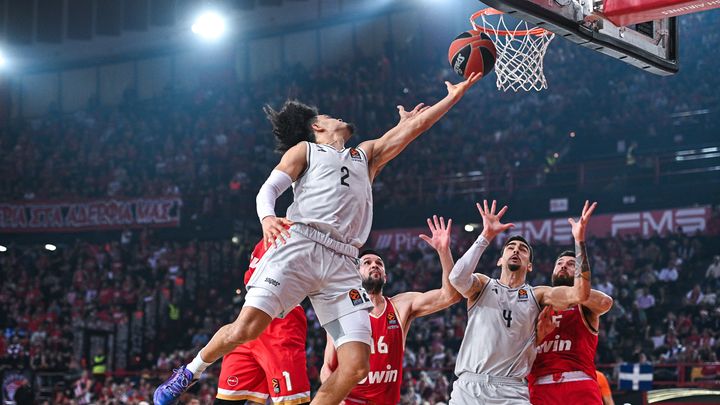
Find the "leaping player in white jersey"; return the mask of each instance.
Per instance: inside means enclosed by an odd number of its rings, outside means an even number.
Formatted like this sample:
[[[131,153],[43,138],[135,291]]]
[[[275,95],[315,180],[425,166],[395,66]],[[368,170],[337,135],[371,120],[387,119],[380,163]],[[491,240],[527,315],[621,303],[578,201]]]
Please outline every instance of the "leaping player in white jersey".
[[[590,294],[590,272],[585,245],[585,228],[596,205],[585,202],[581,218],[577,222],[570,218],[576,251],[575,284],[571,287],[564,286],[552,287],[544,286],[532,287],[526,283],[526,274],[532,270],[533,252],[528,242],[521,236],[512,236],[505,242],[501,256],[496,263],[501,269],[500,279],[492,279],[480,273],[473,273],[484,251],[495,236],[511,228],[515,224],[502,224],[500,220],[507,210],[507,205],[496,213],[496,201],[489,206],[485,200],[482,206],[476,204],[483,220],[483,231],[476,241],[455,265],[450,275],[450,282],[468,301],[468,322],[455,367],[456,380],[451,395],[450,404],[530,404],[527,384],[525,377],[529,374],[536,355],[536,329],[537,319],[543,306],[551,306],[559,310],[586,301]]]
[[[356,148],[346,148],[345,144],[353,134],[353,126],[339,119],[319,114],[316,109],[295,101],[287,101],[280,111],[266,108],[282,158],[258,193],[257,208],[266,243],[274,245],[260,261],[248,285],[249,289],[243,308],[235,321],[220,328],[191,363],[176,370],[171,378],[159,386],[154,395],[155,404],[173,404],[207,367],[237,346],[258,337],[275,317],[281,316],[308,296],[321,323],[336,344],[338,366],[320,388],[311,404],[338,404],[361,379],[368,375],[371,334],[368,311],[373,307],[362,287],[362,281],[357,268],[358,248],[364,244],[369,234],[372,222],[372,181],[382,168],[416,138],[431,127],[459,101],[468,89],[481,78],[475,74],[457,85],[446,82],[448,95],[432,106],[419,105],[409,112],[399,105],[400,122],[380,138],[363,142]],[[287,219],[275,217],[275,200],[293,184],[294,200],[287,213]],[[291,385],[293,376],[288,374],[279,384]]]

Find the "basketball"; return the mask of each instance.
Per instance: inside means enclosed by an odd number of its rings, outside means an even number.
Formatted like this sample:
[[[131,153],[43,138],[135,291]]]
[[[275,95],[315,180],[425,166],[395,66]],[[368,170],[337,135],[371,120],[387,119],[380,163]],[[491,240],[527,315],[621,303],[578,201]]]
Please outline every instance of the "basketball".
[[[456,73],[464,78],[468,78],[472,73],[479,72],[483,78],[491,72],[494,67],[496,59],[496,49],[494,44],[488,35],[482,32],[473,30],[463,32],[452,41],[449,48],[448,59],[451,66]]]

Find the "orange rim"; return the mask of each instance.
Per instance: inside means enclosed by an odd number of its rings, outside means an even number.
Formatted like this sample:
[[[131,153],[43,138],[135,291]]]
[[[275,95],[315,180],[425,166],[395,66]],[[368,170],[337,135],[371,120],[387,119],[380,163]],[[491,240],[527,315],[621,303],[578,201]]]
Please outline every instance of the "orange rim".
[[[503,12],[493,8],[486,8],[476,12],[470,17],[470,21],[473,28],[475,30],[483,32],[487,34],[493,34],[499,36],[524,36],[529,35],[540,36],[553,34],[551,32],[545,29],[537,27],[529,30],[519,30],[513,31],[492,29],[476,24],[476,20],[482,16],[488,16],[505,14]]]

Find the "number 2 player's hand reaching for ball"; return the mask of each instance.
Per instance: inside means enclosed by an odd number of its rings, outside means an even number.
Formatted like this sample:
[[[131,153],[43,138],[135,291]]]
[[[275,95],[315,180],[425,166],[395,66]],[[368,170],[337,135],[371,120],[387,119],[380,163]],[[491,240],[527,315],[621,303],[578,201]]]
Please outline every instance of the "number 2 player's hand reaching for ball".
[[[482,78],[482,73],[476,72],[470,75],[466,80],[457,84],[453,84],[448,81],[445,82],[447,89],[449,95],[456,99],[460,99],[467,91],[471,87],[476,83]]]
[[[290,237],[288,229],[294,223],[286,218],[280,218],[273,216],[267,216],[261,220],[263,232],[263,237],[265,248],[273,245],[277,248],[277,239],[281,240],[284,245],[286,243],[286,239]]]

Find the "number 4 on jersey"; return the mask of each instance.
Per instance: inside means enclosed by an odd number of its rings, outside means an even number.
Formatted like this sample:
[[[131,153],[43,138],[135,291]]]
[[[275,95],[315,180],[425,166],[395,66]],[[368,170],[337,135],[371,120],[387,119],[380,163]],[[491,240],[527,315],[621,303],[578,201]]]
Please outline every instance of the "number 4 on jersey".
[[[506,327],[510,327],[511,326],[512,316],[512,311],[510,310],[503,310],[502,317],[503,315],[503,318],[506,322]]]

